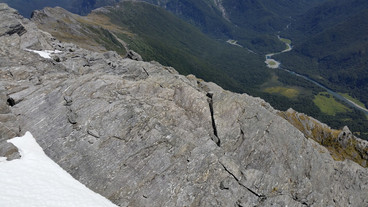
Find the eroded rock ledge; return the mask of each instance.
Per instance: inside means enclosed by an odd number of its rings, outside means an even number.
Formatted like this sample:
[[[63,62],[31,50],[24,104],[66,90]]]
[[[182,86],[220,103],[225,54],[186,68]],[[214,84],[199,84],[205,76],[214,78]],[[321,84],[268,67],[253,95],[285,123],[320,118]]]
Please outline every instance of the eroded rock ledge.
[[[368,206],[368,170],[349,160],[335,161],[324,147],[311,139],[306,139],[304,134],[280,116],[269,104],[258,98],[226,91],[213,83],[207,83],[191,75],[186,77],[178,74],[173,68],[163,66],[155,62],[151,63],[122,58],[114,52],[98,53],[82,49],[72,44],[60,42],[48,34],[37,29],[33,23],[21,17],[6,5],[0,4],[2,21],[9,19],[22,25],[27,32],[9,34],[7,26],[0,36],[0,72],[2,93],[1,98],[1,112],[12,118],[0,123],[8,128],[10,132],[1,131],[0,149],[4,147],[4,140],[28,131],[32,133],[46,153],[50,157],[81,182],[120,206]],[[25,48],[37,50],[58,50],[62,52],[51,55],[53,59],[45,59]],[[15,102],[10,106],[6,101],[10,98]]]

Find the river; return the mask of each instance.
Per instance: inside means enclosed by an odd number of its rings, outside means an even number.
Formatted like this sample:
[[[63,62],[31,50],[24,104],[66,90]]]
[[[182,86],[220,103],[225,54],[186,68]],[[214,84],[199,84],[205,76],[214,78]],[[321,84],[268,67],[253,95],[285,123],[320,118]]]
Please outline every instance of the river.
[[[300,74],[288,69],[282,67],[281,63],[273,58],[275,55],[291,51],[292,50],[291,41],[288,43],[284,41],[282,41],[286,44],[286,49],[282,51],[274,53],[266,54],[265,57],[265,62],[268,68],[279,69],[287,72],[291,74],[302,78],[322,88],[337,99],[340,100],[351,107],[361,111],[367,115],[368,115],[368,111],[366,108],[362,107],[350,100],[346,98],[334,91],[328,88],[322,84],[306,76]],[[282,39],[279,35],[278,37],[280,40]]]

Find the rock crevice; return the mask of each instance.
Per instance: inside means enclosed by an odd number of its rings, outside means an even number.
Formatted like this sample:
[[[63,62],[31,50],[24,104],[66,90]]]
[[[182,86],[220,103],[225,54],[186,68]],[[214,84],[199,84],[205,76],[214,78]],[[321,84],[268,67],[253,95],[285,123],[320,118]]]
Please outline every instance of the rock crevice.
[[[219,139],[217,129],[215,120],[214,116],[213,101],[213,93],[211,92],[209,92],[206,94],[208,98],[209,107],[211,116],[211,120],[213,132],[214,137],[212,138],[214,142],[215,142],[217,146],[221,147],[221,140]]]

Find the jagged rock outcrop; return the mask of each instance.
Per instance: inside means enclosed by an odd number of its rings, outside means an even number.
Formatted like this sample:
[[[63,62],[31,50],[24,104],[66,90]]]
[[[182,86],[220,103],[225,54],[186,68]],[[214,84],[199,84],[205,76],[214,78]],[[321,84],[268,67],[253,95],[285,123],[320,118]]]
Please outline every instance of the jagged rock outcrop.
[[[227,91],[212,83],[207,83],[190,75],[186,77],[178,74],[173,68],[163,66],[155,62],[147,62],[124,59],[114,52],[97,53],[82,49],[72,44],[61,43],[48,34],[37,29],[34,23],[20,17],[4,4],[0,4],[2,9],[0,14],[21,24],[28,31],[23,34],[6,34],[0,37],[0,67],[1,87],[6,91],[0,97],[1,109],[15,119],[4,124],[14,123],[14,135],[30,131],[47,154],[51,158],[82,183],[120,206],[368,206],[368,170],[349,160],[335,161],[324,147],[311,139],[307,139],[300,131],[284,119],[267,103],[261,99]],[[48,60],[25,48],[37,50],[58,50]],[[12,138],[10,134],[2,136],[2,140]]]
[[[344,127],[338,136],[338,141],[341,145],[343,148],[347,148],[352,143],[353,135],[352,133],[347,126],[344,126]]]

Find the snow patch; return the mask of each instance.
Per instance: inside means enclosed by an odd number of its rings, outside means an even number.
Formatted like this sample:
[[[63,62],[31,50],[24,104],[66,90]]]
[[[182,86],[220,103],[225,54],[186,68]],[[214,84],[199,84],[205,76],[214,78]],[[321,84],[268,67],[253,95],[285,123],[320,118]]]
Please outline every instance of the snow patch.
[[[56,50],[52,51],[53,50],[49,50],[39,51],[30,49],[26,49],[26,51],[28,51],[33,52],[38,54],[42,57],[47,59],[51,59],[51,56],[49,55],[60,53],[63,51]]]
[[[14,138],[8,141],[15,145],[19,150],[21,158],[16,160],[0,162],[0,185],[2,189],[0,193],[0,207],[7,207],[66,207],[117,207],[112,203],[100,195],[92,191],[76,180],[48,157],[33,137],[29,131],[24,136]]]

